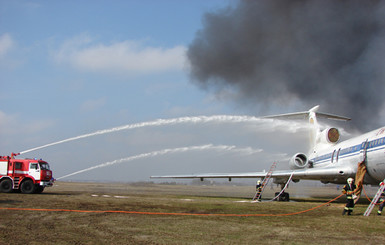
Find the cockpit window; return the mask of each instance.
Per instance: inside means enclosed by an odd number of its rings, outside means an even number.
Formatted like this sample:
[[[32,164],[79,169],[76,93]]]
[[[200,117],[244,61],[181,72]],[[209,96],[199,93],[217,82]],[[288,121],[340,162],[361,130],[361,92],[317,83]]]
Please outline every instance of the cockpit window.
[[[50,170],[49,165],[48,163],[41,163],[40,161],[39,165],[40,163],[40,168],[43,170]]]

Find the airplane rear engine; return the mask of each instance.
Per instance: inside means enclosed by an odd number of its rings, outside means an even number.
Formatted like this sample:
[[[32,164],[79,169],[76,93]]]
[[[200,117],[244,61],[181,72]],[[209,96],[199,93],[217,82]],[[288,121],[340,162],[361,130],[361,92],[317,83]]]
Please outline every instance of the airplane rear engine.
[[[290,168],[293,169],[301,169],[306,167],[310,164],[309,163],[308,159],[306,155],[302,153],[297,153],[290,159],[289,164]]]
[[[333,144],[338,142],[340,138],[340,134],[338,129],[336,128],[328,128],[324,130],[321,133],[320,137],[321,143],[331,143]]]

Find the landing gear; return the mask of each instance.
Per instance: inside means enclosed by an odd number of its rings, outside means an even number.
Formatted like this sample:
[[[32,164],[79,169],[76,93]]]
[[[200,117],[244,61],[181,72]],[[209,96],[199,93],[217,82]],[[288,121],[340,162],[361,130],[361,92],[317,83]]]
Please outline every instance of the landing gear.
[[[290,198],[289,193],[285,192],[283,192],[280,194],[280,192],[276,192],[275,195],[275,196],[279,196],[278,195],[280,196],[275,200],[282,201],[290,201]]]
[[[289,193],[285,192],[285,190],[288,186],[288,184],[291,179],[290,177],[290,179],[283,183],[280,183],[281,187],[281,191],[280,192],[276,192],[275,195],[276,196],[275,200],[280,201],[288,201],[286,202],[290,201],[290,198]]]

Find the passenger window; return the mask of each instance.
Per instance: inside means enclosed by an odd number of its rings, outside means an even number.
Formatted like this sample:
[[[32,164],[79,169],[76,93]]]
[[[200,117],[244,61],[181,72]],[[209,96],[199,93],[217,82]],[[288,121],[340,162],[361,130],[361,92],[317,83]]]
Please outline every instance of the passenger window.
[[[36,163],[30,163],[30,169],[36,169],[37,171],[38,167],[38,164]]]

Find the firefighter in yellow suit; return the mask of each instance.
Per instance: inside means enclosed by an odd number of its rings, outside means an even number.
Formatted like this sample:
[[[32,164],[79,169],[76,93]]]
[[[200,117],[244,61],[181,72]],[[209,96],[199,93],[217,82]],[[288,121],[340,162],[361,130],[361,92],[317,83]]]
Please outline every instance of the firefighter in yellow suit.
[[[354,194],[354,190],[358,187],[353,183],[354,181],[354,179],[353,178],[349,178],[347,179],[347,183],[343,188],[342,193],[346,195],[347,202],[342,214],[343,215],[345,215],[346,213],[350,216],[353,211],[354,205],[355,205],[354,200],[356,197]]]
[[[257,181],[256,190],[257,194],[256,197],[257,201],[260,201],[261,199],[262,186],[263,187],[260,180]]]

